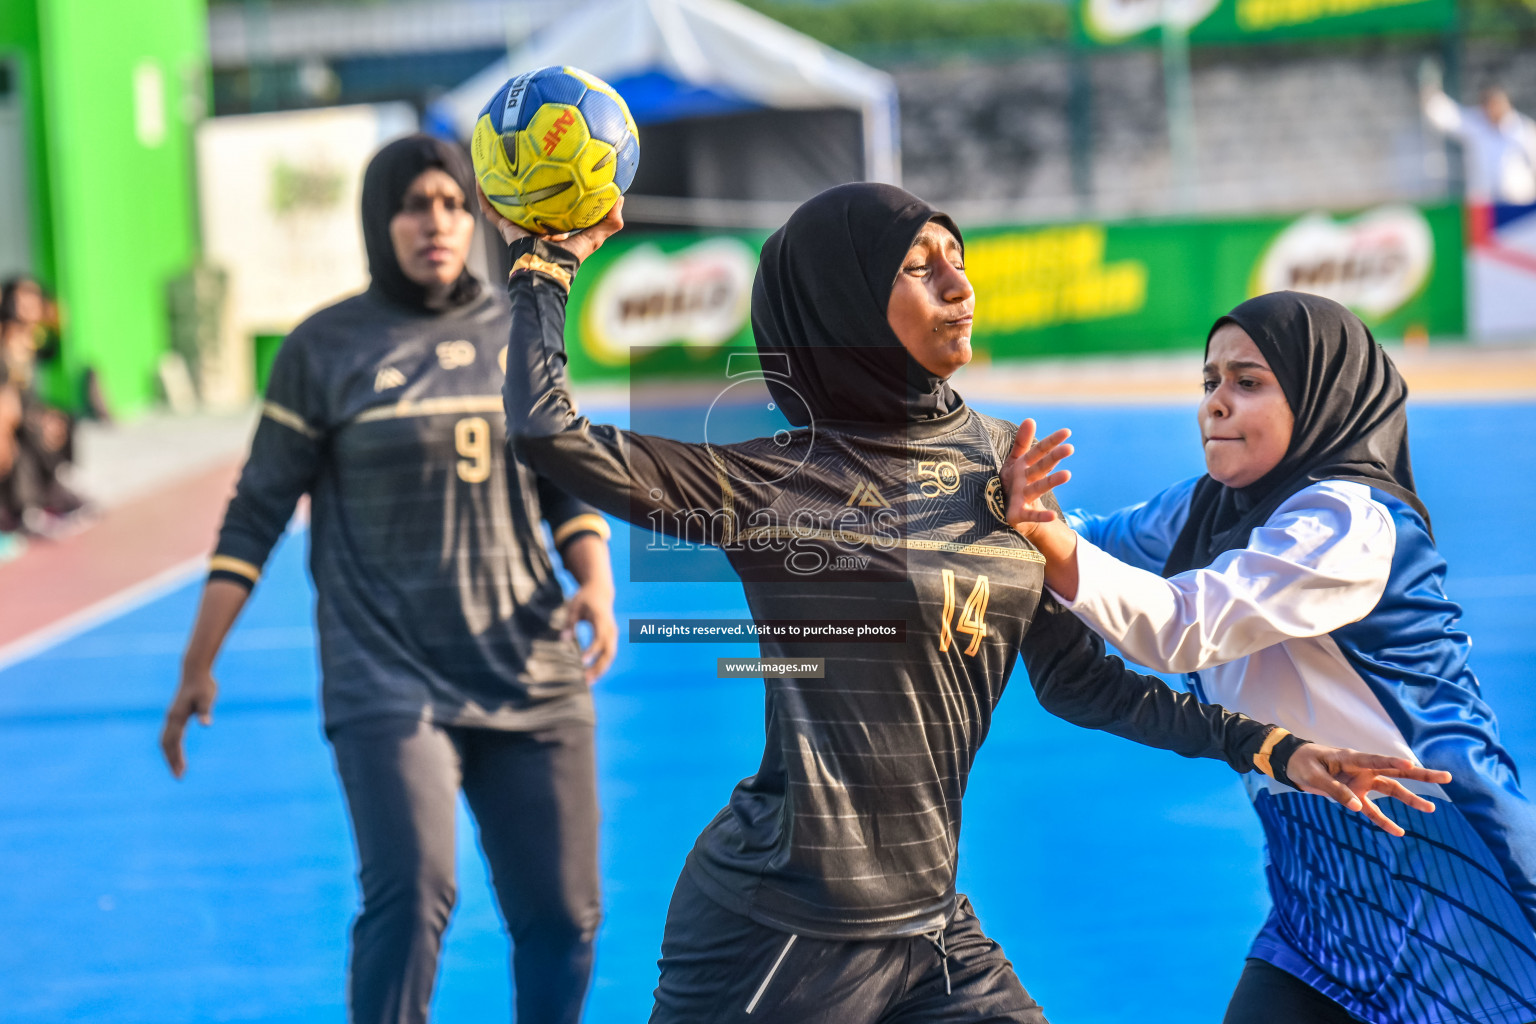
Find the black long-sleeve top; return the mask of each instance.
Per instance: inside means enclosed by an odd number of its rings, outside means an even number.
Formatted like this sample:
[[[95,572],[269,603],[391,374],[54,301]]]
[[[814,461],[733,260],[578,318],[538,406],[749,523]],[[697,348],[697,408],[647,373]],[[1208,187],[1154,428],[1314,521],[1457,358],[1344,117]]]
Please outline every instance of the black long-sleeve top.
[[[1019,653],[1042,705],[1069,721],[1183,754],[1224,759],[1237,771],[1249,771],[1270,727],[1172,690],[1158,679],[1131,672],[1078,620],[1042,595],[1043,557],[1001,518],[1000,462],[1013,437],[1013,426],[966,408],[901,430],[834,423],[735,445],[692,444],[595,425],[577,414],[566,385],[563,335],[568,284],[577,264],[563,249],[532,239],[513,246],[512,329],[505,393],[509,434],[528,463],[573,494],[640,527],[699,539],[700,525],[713,516],[714,536],[741,577],[752,613],[758,620],[904,620],[905,643],[760,641],[763,657],[824,658],[824,678],[766,678],[766,746],[758,773],[737,785],[727,806],[701,834],[687,868],[716,901],[763,924],[808,936],[852,940],[915,935],[941,928],[954,909],[957,844],[966,779]]]
[[[460,308],[434,314],[408,309],[369,291],[319,311],[293,330],[276,356],[259,425],[211,562],[211,576],[253,585],[304,492],[311,495],[310,565],[316,591],[326,727],[380,714],[419,717],[445,723],[527,731],[565,720],[592,720],[592,707],[575,640],[561,637],[563,596],[538,523],[543,517],[560,545],[585,532],[608,533],[601,515],[506,454],[501,395],[508,319],[504,299],[491,293]]]

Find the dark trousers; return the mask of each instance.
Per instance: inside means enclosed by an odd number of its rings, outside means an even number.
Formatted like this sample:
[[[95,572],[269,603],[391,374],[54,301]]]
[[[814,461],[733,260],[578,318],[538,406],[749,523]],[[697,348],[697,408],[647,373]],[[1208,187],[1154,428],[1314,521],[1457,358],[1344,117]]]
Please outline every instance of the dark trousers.
[[[442,936],[455,900],[455,816],[457,793],[461,786],[478,826],[497,899],[513,944],[512,967],[519,1024],[572,1024],[579,1021],[593,962],[593,942],[601,917],[597,847],[598,816],[592,726],[574,723],[528,733],[442,726],[394,717],[349,723],[331,731],[330,738],[351,816],[359,859],[363,904],[353,926],[349,979],[350,1018],[357,1024],[416,1024],[427,1020]]]
[[[811,939],[764,926],[722,908],[701,891],[685,867],[669,906],[651,1024],[982,1024],[1047,1024],[1041,1008],[1025,991],[1000,947],[984,935],[966,897],[960,897],[956,912],[942,933],[927,937],[852,942]]]
[[[1359,1024],[1360,1019],[1335,1002],[1291,974],[1262,960],[1249,958],[1235,990],[1224,1018],[1224,1024]]]

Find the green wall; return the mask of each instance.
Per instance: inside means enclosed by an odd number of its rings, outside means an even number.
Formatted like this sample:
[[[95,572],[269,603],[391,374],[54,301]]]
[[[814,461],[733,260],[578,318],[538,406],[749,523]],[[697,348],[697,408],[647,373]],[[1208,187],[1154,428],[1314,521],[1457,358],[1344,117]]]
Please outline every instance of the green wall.
[[[46,227],[50,218],[52,190],[47,160],[47,147],[37,142],[45,138],[40,63],[37,4],[31,0],[5,0],[0,6],[0,55],[9,60],[17,78],[16,85],[21,95],[25,117],[25,129],[30,143],[27,148],[28,184],[31,229],[32,273],[52,285],[56,279],[52,233]]]
[[[60,294],[66,315],[63,355],[53,386],[55,397],[76,405],[80,377],[86,367],[95,367],[114,412],[131,415],[155,400],[157,362],[169,344],[166,283],[189,266],[197,252],[191,130],[206,92],[206,32],[203,0],[5,0],[0,18],[0,48],[19,54],[32,122],[35,271]]]

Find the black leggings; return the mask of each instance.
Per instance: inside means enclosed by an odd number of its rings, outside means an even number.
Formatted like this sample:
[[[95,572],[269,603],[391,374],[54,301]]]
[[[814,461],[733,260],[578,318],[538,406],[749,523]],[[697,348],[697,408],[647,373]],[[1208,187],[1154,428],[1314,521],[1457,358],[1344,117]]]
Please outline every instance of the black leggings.
[[[1223,1024],[1360,1024],[1360,1019],[1335,1002],[1291,974],[1260,959],[1249,958],[1229,1004]]]
[[[356,1024],[419,1024],[427,1019],[441,939],[455,900],[455,826],[457,793],[461,786],[476,820],[500,909],[514,944],[512,962],[519,1024],[574,1024],[579,1021],[593,963],[593,941],[601,917],[597,847],[598,820],[592,726],[572,723],[530,733],[440,726],[401,718],[378,718],[347,724],[331,731],[330,738],[349,807],[358,850],[363,904],[353,928],[349,984],[350,1019]]]

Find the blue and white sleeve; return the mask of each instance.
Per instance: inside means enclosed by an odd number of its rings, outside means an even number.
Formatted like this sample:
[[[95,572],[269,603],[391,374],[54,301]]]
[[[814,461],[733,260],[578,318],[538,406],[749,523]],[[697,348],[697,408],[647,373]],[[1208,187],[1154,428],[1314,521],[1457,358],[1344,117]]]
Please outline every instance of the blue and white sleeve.
[[[1067,524],[1082,537],[1119,560],[1145,570],[1160,571],[1188,517],[1191,496],[1199,477],[1192,477],[1138,504],[1101,516],[1092,515],[1081,509],[1074,509],[1063,514]]]
[[[1126,563],[1083,537],[1078,544],[1079,587],[1075,601],[1062,603],[1131,659],[1156,671],[1188,673],[1229,662],[1289,639],[1324,635],[1366,616],[1380,601],[1388,580],[1396,544],[1396,529],[1390,514],[1359,484],[1325,480],[1296,493],[1262,526],[1253,531],[1245,548],[1226,551],[1208,566],[1166,578]]]

